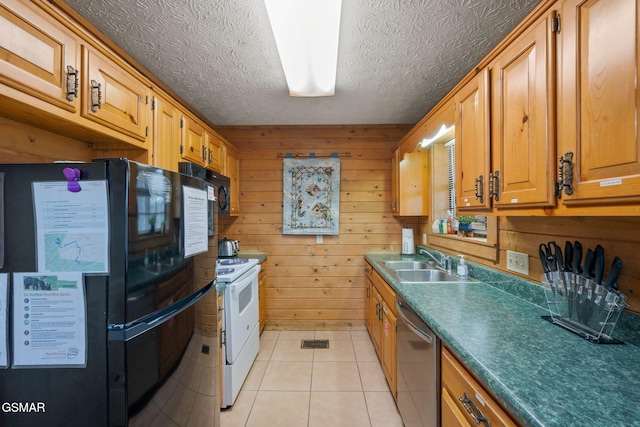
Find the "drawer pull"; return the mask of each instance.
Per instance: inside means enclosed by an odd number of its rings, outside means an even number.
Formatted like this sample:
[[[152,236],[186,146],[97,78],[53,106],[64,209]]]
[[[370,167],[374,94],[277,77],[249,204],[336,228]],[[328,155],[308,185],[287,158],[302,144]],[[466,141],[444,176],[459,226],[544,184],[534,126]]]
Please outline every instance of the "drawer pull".
[[[91,111],[96,114],[100,108],[102,103],[101,84],[100,84],[94,80],[91,80]]]
[[[76,99],[78,95],[78,71],[71,66],[67,66],[67,71],[66,88],[67,92],[66,99],[71,103],[75,97]]]
[[[464,392],[463,397],[458,398],[463,405],[466,410],[471,416],[473,418],[477,425],[484,424],[488,427],[490,427],[490,423],[476,405],[467,394],[468,393]]]

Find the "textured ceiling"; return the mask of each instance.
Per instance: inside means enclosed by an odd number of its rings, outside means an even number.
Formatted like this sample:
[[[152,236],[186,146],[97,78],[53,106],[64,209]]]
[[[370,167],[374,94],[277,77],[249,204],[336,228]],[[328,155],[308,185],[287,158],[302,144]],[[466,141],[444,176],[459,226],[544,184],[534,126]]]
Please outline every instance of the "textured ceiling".
[[[66,0],[70,5],[215,125],[362,124],[415,124],[513,28],[539,0],[343,0],[336,89],[336,96],[324,98],[293,98],[289,96],[263,0]]]

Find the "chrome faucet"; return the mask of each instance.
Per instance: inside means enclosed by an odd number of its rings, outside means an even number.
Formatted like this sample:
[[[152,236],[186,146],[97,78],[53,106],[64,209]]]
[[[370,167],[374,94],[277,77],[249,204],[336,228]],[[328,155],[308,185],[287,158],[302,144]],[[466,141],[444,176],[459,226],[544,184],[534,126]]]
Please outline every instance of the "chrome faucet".
[[[451,257],[445,254],[440,253],[440,261],[434,255],[427,251],[423,249],[419,249],[419,254],[426,255],[432,259],[433,261],[437,263],[439,267],[445,270],[451,275],[452,264]]]

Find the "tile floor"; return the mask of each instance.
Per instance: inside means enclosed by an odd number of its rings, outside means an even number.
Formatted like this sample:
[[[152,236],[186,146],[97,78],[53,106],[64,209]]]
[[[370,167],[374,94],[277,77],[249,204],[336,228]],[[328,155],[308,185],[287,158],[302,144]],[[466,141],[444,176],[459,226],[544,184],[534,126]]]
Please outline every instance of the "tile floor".
[[[260,342],[260,352],[234,405],[230,408],[221,411],[221,427],[247,426],[321,427],[332,426],[357,427],[361,426],[402,427],[402,423],[367,331],[263,331]],[[301,349],[301,339],[329,339],[329,349]]]

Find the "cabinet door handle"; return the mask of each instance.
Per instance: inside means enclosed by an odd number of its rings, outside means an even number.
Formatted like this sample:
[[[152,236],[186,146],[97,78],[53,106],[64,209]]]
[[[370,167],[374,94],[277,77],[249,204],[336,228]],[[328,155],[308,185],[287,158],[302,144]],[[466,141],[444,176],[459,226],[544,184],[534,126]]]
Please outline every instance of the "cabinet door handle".
[[[499,172],[497,169],[495,172],[490,174],[489,181],[489,197],[494,199],[495,201],[499,201]]]
[[[95,113],[101,108],[102,95],[101,92],[101,84],[95,81],[96,80],[91,80],[91,111]]]
[[[67,66],[67,71],[66,88],[67,92],[66,99],[71,103],[75,97],[76,99],[78,95],[78,71],[71,66]]]
[[[483,193],[483,175],[480,175],[479,177],[474,180],[475,186],[475,198],[481,203],[483,203],[483,198],[484,200]]]
[[[558,179],[556,187],[556,197],[561,199],[563,188],[566,195],[571,195],[573,192],[573,152],[566,152],[564,156],[560,156],[559,160]]]
[[[483,414],[477,406],[471,399],[465,391],[462,397],[458,398],[463,405],[467,412],[469,413],[476,423],[478,425],[482,423],[489,427],[490,427],[490,422]]]

